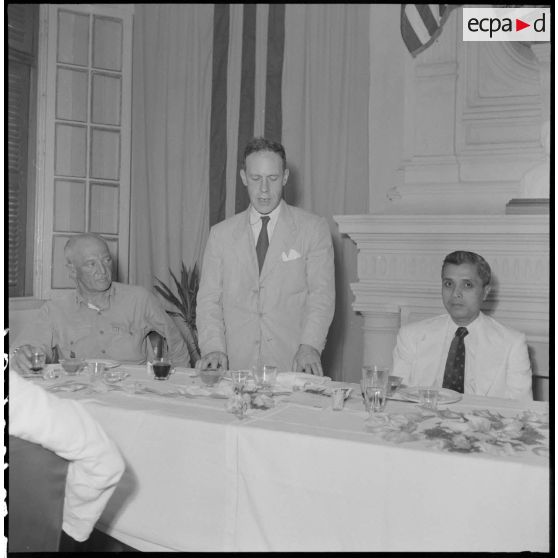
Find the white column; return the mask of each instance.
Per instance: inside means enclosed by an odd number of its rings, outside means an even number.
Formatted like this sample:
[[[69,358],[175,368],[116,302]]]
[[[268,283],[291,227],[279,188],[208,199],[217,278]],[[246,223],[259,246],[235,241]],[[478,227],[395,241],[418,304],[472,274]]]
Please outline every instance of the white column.
[[[396,342],[396,338],[400,325],[400,312],[363,311],[364,321],[363,329],[364,341],[364,353],[363,364],[368,365],[375,364],[392,366],[392,352]]]

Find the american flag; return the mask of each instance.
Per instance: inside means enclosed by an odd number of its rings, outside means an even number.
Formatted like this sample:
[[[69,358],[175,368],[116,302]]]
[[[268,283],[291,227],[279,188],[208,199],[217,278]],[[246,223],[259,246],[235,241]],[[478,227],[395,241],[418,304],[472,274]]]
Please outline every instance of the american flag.
[[[415,56],[421,52],[434,42],[441,32],[443,26],[452,10],[459,5],[437,4],[401,4],[401,29],[402,37],[410,53]]]

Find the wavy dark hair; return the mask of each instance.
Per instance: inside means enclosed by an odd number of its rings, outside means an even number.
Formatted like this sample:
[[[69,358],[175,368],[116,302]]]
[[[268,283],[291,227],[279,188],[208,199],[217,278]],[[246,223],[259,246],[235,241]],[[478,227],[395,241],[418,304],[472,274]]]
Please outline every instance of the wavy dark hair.
[[[490,266],[483,257],[475,253],[467,251],[459,251],[455,251],[447,255],[443,261],[442,270],[442,276],[445,265],[449,264],[460,265],[464,263],[475,265],[477,269],[477,272],[483,283],[483,287],[491,283],[491,270]]]
[[[276,153],[280,156],[283,162],[283,170],[287,169],[287,166],[285,150],[282,144],[267,139],[263,137],[256,137],[249,141],[244,150],[243,159],[243,169],[246,169],[246,158],[253,153],[264,151]]]

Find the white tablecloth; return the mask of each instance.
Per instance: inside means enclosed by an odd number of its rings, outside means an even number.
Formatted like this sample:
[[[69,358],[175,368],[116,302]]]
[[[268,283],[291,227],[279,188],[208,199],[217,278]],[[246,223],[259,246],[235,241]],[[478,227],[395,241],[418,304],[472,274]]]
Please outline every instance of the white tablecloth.
[[[60,395],[81,400],[119,446],[127,462],[127,471],[97,526],[138,550],[220,551],[549,551],[549,459],[531,452],[503,457],[482,453],[460,454],[433,449],[420,442],[401,444],[385,442],[364,429],[365,414],[359,397],[348,401],[343,411],[332,411],[327,396],[298,393],[267,411],[255,411],[242,421],[225,411],[223,399],[148,396],[118,392],[94,393],[84,391]],[[487,408],[511,417],[523,408],[514,401],[466,396],[448,408],[455,410]],[[144,367],[125,367],[133,376],[151,382],[156,387],[191,383],[188,374],[177,372],[168,383],[149,380]],[[389,401],[385,411],[403,413],[417,409],[413,403]],[[530,404],[530,408],[543,412],[546,403]]]

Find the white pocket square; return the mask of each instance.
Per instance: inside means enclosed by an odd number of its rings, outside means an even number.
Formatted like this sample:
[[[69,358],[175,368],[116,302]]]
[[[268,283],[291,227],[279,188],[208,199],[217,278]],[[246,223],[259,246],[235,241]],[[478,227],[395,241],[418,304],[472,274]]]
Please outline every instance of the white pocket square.
[[[290,249],[288,253],[284,252],[282,253],[281,257],[283,262],[285,262],[297,259],[301,257],[301,253],[300,255],[296,250],[292,249]]]

